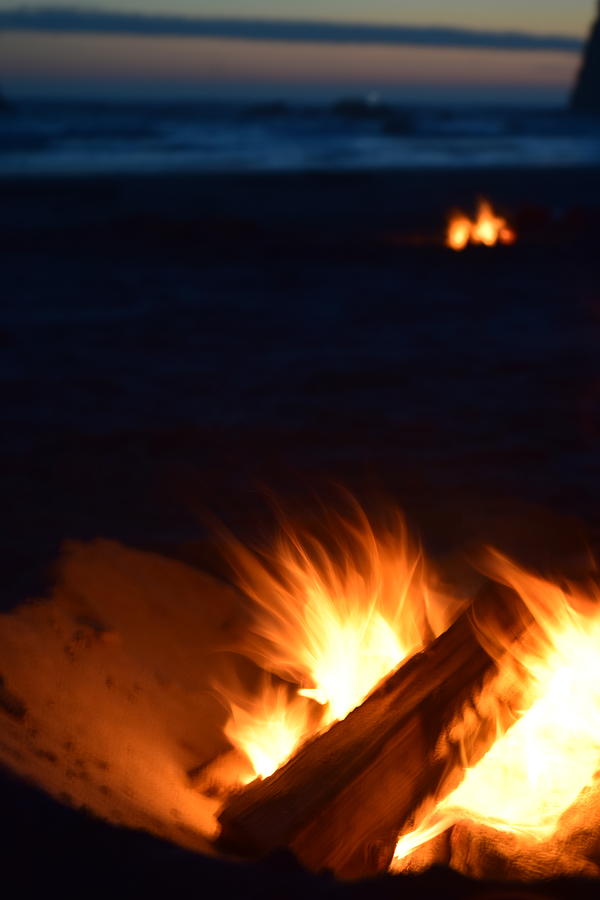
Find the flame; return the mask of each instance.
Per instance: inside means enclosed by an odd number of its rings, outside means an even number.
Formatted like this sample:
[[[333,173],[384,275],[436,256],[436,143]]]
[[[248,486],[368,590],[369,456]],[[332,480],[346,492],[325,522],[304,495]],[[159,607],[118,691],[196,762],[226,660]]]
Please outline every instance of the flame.
[[[477,218],[473,221],[459,211],[451,217],[447,230],[446,245],[456,251],[462,251],[469,243],[480,244],[490,247],[498,243],[508,245],[516,243],[516,232],[510,227],[505,219],[495,214],[491,205],[487,200],[481,200],[478,207]]]
[[[562,587],[528,573],[497,553],[490,558],[492,576],[516,590],[533,615],[541,639],[526,648],[511,648],[526,673],[524,713],[475,766],[467,770],[463,782],[424,819],[416,830],[400,838],[395,853],[395,867],[415,849],[461,820],[480,822],[496,830],[524,834],[540,841],[548,840],[555,834],[562,815],[572,806],[585,788],[591,785],[600,767],[600,592],[594,583],[586,587]]]
[[[235,748],[242,749],[252,765],[252,774],[243,774],[239,779],[241,783],[248,783],[256,777],[266,778],[290,757],[305,735],[310,732],[313,718],[309,703],[301,697],[290,698],[289,692],[284,685],[275,685],[270,679],[265,679],[257,698],[245,697],[239,703],[230,698],[230,716],[225,727],[225,734]]]
[[[245,695],[221,688],[231,712],[224,731],[232,744],[249,759],[253,772],[240,774],[239,783],[270,776],[308,738],[348,715],[398,664],[446,629],[464,603],[437,592],[418,546],[411,542],[400,517],[391,530],[375,532],[361,509],[354,504],[351,516],[328,515],[331,538],[325,541],[311,532],[301,535],[285,521],[273,552],[252,553],[230,537],[230,553],[240,587],[251,601],[255,616],[241,651],[264,670],[260,691]],[[497,699],[515,688],[521,704],[510,723],[498,712],[498,737],[489,751],[469,769],[468,710],[452,724],[448,736],[453,741],[464,736],[465,768],[463,780],[446,798],[432,798],[417,827],[398,841],[391,869],[402,869],[404,860],[416,849],[460,821],[478,822],[494,829],[548,842],[555,835],[564,813],[572,807],[600,770],[600,588],[596,585],[561,585],[527,572],[495,551],[489,551],[485,574],[516,592],[529,612],[533,623],[518,642],[503,646],[500,634],[480,630],[480,640],[497,657],[499,673],[477,700],[481,710],[501,709]]]
[[[233,746],[244,751],[253,763],[255,775],[265,777],[281,765],[304,740],[342,718],[363,701],[380,680],[406,658],[448,627],[455,605],[432,590],[420,548],[410,541],[403,521],[398,516],[391,529],[375,534],[364,512],[354,502],[348,518],[330,514],[332,539],[327,544],[312,534],[301,536],[285,521],[273,554],[253,554],[229,536],[230,553],[239,585],[253,604],[254,620],[241,651],[268,672],[297,686],[294,694],[275,689],[266,681],[258,697],[242,699],[221,685],[219,690],[232,710],[225,731]]]
[[[467,246],[470,240],[473,227],[472,221],[462,214],[458,214],[452,217],[448,227],[446,242],[447,246],[456,251],[461,251]]]

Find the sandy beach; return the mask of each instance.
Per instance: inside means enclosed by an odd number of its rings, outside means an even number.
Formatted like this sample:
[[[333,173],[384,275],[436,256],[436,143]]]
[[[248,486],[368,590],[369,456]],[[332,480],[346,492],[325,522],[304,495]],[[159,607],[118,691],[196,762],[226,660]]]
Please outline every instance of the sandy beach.
[[[118,597],[138,596],[130,608],[160,616],[159,584],[191,583],[178,567],[220,575],[209,518],[224,521],[248,543],[270,540],[272,499],[300,518],[343,486],[375,514],[389,505],[402,508],[436,561],[488,542],[546,573],[581,574],[587,547],[600,545],[599,463],[600,335],[599,257],[600,169],[471,172],[260,175],[14,180],[0,182],[0,247],[3,303],[0,380],[4,418],[0,483],[6,525],[0,554],[3,611],[52,593],[65,625],[49,620],[59,653],[62,633],[85,600],[102,616],[102,585],[108,585],[118,633],[135,642],[136,624],[128,621]],[[57,828],[52,852],[81,831],[81,868],[106,860],[111,877],[131,877],[132,861],[156,851],[144,882],[159,884],[176,864],[181,886],[205,877],[208,890],[280,891],[288,883],[290,860],[275,861],[268,875],[198,858],[123,834],[54,806],[8,779],[4,790],[15,824],[14,847],[43,846],[45,821]],[[519,231],[516,245],[453,253],[442,245],[447,213],[455,205],[471,210],[479,194],[488,197]],[[180,729],[186,692],[205,690],[202,679],[164,702],[171,738],[184,764],[191,765],[190,737]],[[324,880],[309,888],[329,897],[344,890]],[[419,897],[437,891],[434,872],[421,884]],[[123,709],[107,702],[107,715],[121,721]],[[135,658],[146,661],[154,651],[148,644]],[[58,794],[60,776],[48,774],[48,782]],[[57,564],[64,541],[77,541]],[[32,629],[42,647],[46,625]],[[97,670],[85,663],[91,684]],[[97,653],[113,654],[111,641]]]
[[[559,514],[580,516],[592,537],[599,525],[597,494],[599,316],[597,244],[600,170],[374,174],[16,180],[0,184],[0,223],[4,302],[1,381],[5,424],[2,459],[3,506],[10,523],[2,548],[5,608],[39,586],[63,539],[105,537],[180,554],[183,546],[203,538],[202,513],[208,510],[243,528],[258,514],[260,485],[286,497],[335,480],[356,491],[378,488],[406,509],[432,542],[444,541],[444,509],[461,506],[459,521],[449,513],[457,539],[469,538],[468,507],[484,511],[493,503],[533,503]],[[448,209],[469,206],[483,193],[517,222],[521,239],[515,246],[455,254],[440,245]]]

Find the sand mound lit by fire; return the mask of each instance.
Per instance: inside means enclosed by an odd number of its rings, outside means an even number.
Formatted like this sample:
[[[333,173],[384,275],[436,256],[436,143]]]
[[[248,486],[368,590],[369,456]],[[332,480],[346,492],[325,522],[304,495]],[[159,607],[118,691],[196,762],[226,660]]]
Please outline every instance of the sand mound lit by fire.
[[[58,583],[50,599],[29,603],[0,618],[0,718],[2,722],[0,761],[67,804],[85,808],[111,822],[144,829],[188,847],[205,850],[214,825],[213,808],[190,786],[186,772],[222,750],[225,742],[221,732],[226,713],[209,689],[215,666],[215,649],[229,645],[243,619],[242,606],[234,590],[181,563],[99,539],[89,544],[67,544],[60,563]]]

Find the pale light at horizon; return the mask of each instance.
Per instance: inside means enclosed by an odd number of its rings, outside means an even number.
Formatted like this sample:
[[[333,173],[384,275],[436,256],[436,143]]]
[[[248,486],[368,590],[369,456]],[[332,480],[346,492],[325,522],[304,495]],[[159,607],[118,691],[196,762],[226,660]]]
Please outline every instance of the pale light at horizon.
[[[458,93],[472,82],[490,89],[527,84],[534,88],[547,87],[559,95],[572,81],[579,60],[570,54],[558,53],[545,54],[474,50],[467,51],[453,48],[324,47],[317,45],[300,46],[291,53],[288,46],[256,42],[205,40],[199,39],[110,37],[110,54],[105,36],[74,36],[16,35],[5,45],[2,66],[5,82],[41,78],[50,69],[57,81],[73,77],[94,82],[136,82],[151,86],[159,82],[209,85],[219,94],[219,85],[229,93],[238,84],[272,85],[277,79],[275,94],[282,95],[302,83],[309,89],[325,85],[334,88],[377,88],[390,91],[408,84],[413,89],[432,87],[444,80],[446,91],[454,85]]]

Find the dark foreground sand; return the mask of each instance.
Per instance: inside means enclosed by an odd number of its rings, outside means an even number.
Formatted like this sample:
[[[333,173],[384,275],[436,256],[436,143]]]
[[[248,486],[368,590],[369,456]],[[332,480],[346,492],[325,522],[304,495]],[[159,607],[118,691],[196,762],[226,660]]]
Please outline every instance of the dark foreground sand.
[[[0,184],[0,245],[3,301],[0,382],[4,420],[0,477],[7,526],[1,552],[5,606],[31,592],[64,538],[114,537],[137,546],[173,550],[202,536],[199,514],[206,508],[236,524],[253,519],[259,485],[303,497],[307,485],[336,480],[371,494],[376,486],[392,495],[423,527],[427,541],[462,540],[473,527],[466,510],[485,512],[494,501],[537,503],[560,514],[581,516],[593,536],[600,525],[598,491],[600,297],[598,291],[600,171],[542,171],[196,177],[13,182]],[[482,192],[518,220],[524,240],[515,247],[454,254],[431,242],[441,236],[446,211],[454,202],[466,205]]]
[[[545,571],[580,572],[583,543],[600,544],[600,363],[599,219],[600,171],[406,173],[17,181],[0,183],[0,252],[1,266],[0,381],[3,415],[0,480],[5,525],[0,554],[3,609],[47,591],[62,541],[102,537],[218,571],[204,513],[219,515],[249,540],[265,534],[264,489],[299,510],[312,505],[312,490],[330,491],[331,481],[348,486],[370,509],[385,496],[405,509],[436,558],[486,539]],[[467,206],[482,192],[515,220],[523,237],[517,246],[452,254],[439,243],[446,211],[455,204]],[[110,857],[111,879],[131,879],[143,856],[154,853],[166,881],[173,856],[89,825],[82,852],[89,868]],[[45,832],[60,822],[61,845],[72,841],[82,824],[7,782],[6,808],[22,809],[12,843],[21,850],[28,839],[40,854]],[[202,869],[209,891],[241,890],[240,882],[278,895],[302,878],[231,871],[215,862]],[[180,889],[203,877],[196,862],[177,857]],[[464,896],[464,885],[445,883],[444,895]],[[52,869],[60,880],[64,859]],[[320,884],[327,896],[339,889]]]

